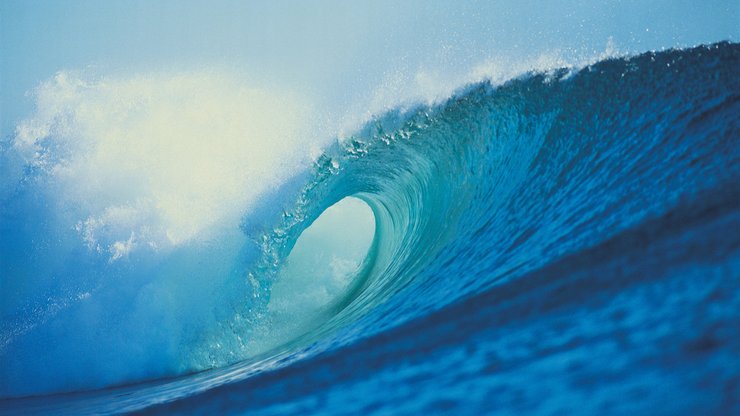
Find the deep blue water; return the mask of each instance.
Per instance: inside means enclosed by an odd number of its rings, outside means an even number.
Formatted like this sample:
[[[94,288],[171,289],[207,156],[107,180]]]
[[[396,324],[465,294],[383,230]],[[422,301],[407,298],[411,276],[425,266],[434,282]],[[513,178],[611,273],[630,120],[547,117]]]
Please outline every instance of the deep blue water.
[[[284,187],[299,190],[297,199],[270,228],[245,220],[240,231],[249,236],[261,233],[260,255],[253,263],[255,277],[261,284],[249,306],[256,314],[269,301],[270,283],[303,230],[326,209],[349,195],[365,201],[374,211],[376,226],[372,247],[351,287],[320,324],[291,342],[261,355],[207,371],[144,382],[90,390],[68,391],[51,382],[47,391],[35,391],[24,371],[31,355],[44,355],[44,340],[62,336],[66,321],[59,317],[25,332],[18,329],[24,309],[4,297],[2,371],[0,413],[102,413],[136,411],[155,414],[425,414],[739,414],[740,410],[740,75],[740,45],[722,44],[610,59],[579,69],[527,74],[497,87],[485,82],[465,87],[441,104],[391,111],[368,122],[360,131],[330,147],[309,171]],[[22,256],[26,237],[44,229],[17,226],[35,200],[32,183],[42,175],[26,167],[22,184],[4,192],[1,254]],[[101,273],[114,268],[109,262],[89,260],[80,265]],[[7,260],[3,269],[22,274],[25,262]],[[118,273],[159,269],[137,263]],[[52,379],[61,371],[46,365]],[[63,255],[80,256],[72,248]]]

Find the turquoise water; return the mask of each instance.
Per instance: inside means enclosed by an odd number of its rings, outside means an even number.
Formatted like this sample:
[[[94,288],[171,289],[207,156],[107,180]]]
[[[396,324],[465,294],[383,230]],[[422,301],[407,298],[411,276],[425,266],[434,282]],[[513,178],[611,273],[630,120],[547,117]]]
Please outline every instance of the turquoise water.
[[[738,375],[740,246],[740,118],[740,46],[722,44],[609,59],[581,68],[528,74],[499,85],[484,82],[466,86],[441,103],[392,110],[367,122],[362,128],[326,147],[307,170],[281,174],[249,209],[213,221],[167,209],[166,185],[151,185],[155,210],[145,201],[118,201],[127,186],[85,183],[115,190],[102,205],[66,198],[82,163],[64,136],[39,135],[30,152],[12,140],[4,141],[0,253],[7,276],[25,276],[25,281],[3,278],[0,394],[3,413],[59,413],[141,411],[155,413],[402,413],[731,414],[740,410]],[[186,209],[211,211],[195,202]],[[190,237],[205,228],[209,238]]]

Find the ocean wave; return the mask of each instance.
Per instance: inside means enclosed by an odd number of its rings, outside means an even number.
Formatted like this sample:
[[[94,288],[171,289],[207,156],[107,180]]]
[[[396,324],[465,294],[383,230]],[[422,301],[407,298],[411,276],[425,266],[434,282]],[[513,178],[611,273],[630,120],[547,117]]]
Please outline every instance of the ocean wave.
[[[731,352],[737,341],[738,238],[738,209],[740,80],[737,76],[740,48],[733,43],[607,59],[581,68],[528,73],[499,85],[486,81],[465,86],[441,102],[394,109],[372,119],[355,133],[337,139],[304,171],[285,174],[262,199],[239,212],[238,227],[223,227],[209,215],[223,191],[205,178],[200,228],[168,217],[167,204],[155,202],[174,189],[173,206],[190,213],[189,186],[167,181],[152,189],[153,200],[101,211],[88,222],[66,218],[65,204],[36,209],[47,200],[48,154],[59,155],[55,141],[28,140],[32,122],[4,152],[4,160],[20,160],[20,186],[5,185],[2,226],[12,234],[0,246],[10,278],[4,276],[0,396],[91,388],[215,368],[195,375],[121,390],[102,390],[73,402],[80,407],[100,405],[100,397],[126,394],[115,409],[137,410],[156,403],[168,403],[151,411],[208,410],[209,399],[217,399],[231,411],[258,410],[265,414],[316,409],[312,398],[329,395],[346,411],[377,411],[384,401],[410,406],[408,412],[441,411],[527,410],[522,394],[506,383],[513,378],[539,392],[539,412],[568,408],[563,398],[592,397],[587,410],[632,411],[634,403],[613,403],[614,391],[637,395],[664,410],[722,408],[733,403],[711,398],[724,395],[738,369]],[[290,303],[297,293],[271,290],[281,281],[301,236],[330,208],[352,197],[371,209],[362,226],[336,225],[324,233],[373,234],[372,242],[355,251],[342,274],[347,281],[299,326],[282,333],[269,304]],[[152,223],[168,225],[163,234],[177,246],[164,252],[133,253],[133,247]],[[49,352],[45,338],[71,328],[83,331],[72,335]],[[136,157],[135,177],[150,178],[147,168],[159,161]],[[112,290],[98,287],[101,278],[138,281]],[[440,394],[422,389],[429,377],[449,387]],[[386,383],[399,387],[381,399],[370,393]],[[696,364],[678,376],[668,370],[678,362]],[[226,148],[230,168],[247,156]],[[18,143],[34,146],[32,156],[17,157]],[[74,290],[58,281],[68,275],[80,275]],[[308,247],[308,255],[339,249],[315,244]],[[212,227],[219,230],[203,242],[191,238]],[[63,302],[47,302],[46,292],[65,293]],[[89,196],[73,199],[98,202],[100,190],[94,187]],[[51,368],[56,372],[44,385],[35,382]],[[707,395],[686,387],[703,380]],[[55,176],[71,165],[51,162]],[[108,164],[98,155],[78,163]],[[72,402],[65,395],[43,406]],[[560,378],[539,379],[548,368]],[[412,402],[402,393],[410,389],[418,392]],[[28,275],[35,287],[15,282]],[[670,392],[679,392],[682,399],[664,400]],[[43,310],[27,299],[39,295]],[[132,221],[130,210],[147,213]],[[705,348],[714,350],[713,358],[700,355]],[[96,176],[81,169],[85,182]],[[110,351],[99,353],[101,341]],[[18,401],[20,407],[39,403]]]

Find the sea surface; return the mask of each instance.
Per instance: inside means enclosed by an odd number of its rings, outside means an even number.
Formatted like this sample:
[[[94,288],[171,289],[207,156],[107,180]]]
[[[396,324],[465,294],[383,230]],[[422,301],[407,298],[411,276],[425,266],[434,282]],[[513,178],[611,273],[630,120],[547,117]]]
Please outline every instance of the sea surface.
[[[81,148],[46,131],[2,140],[3,183],[0,187],[0,301],[0,414],[101,414],[129,412],[152,414],[644,414],[655,415],[740,414],[740,44],[718,44],[611,58],[582,67],[529,73],[496,85],[486,81],[464,86],[439,103],[400,107],[370,119],[363,127],[327,146],[307,169],[287,176],[233,223],[205,223],[215,231],[202,241],[155,224],[180,224],[143,199],[101,206],[69,198],[69,182],[90,174],[74,155]]]

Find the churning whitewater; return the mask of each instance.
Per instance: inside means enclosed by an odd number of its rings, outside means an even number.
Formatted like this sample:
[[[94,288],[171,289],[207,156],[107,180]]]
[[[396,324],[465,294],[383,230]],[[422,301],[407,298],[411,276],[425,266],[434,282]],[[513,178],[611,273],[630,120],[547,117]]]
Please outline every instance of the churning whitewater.
[[[331,142],[306,143],[299,135],[311,121],[300,117],[300,98],[242,86],[206,73],[174,77],[88,81],[63,72],[37,90],[38,112],[1,143],[0,223],[1,299],[0,355],[2,411],[64,413],[129,411],[214,413],[259,412],[380,412],[623,413],[652,409],[657,413],[731,413],[739,407],[740,277],[740,45],[723,43],[609,59],[583,67],[532,72],[498,85],[486,81],[465,86],[440,103],[397,108],[371,119],[359,131]],[[257,104],[260,113],[244,119],[238,108]],[[190,124],[180,125],[170,102],[189,116]]]

